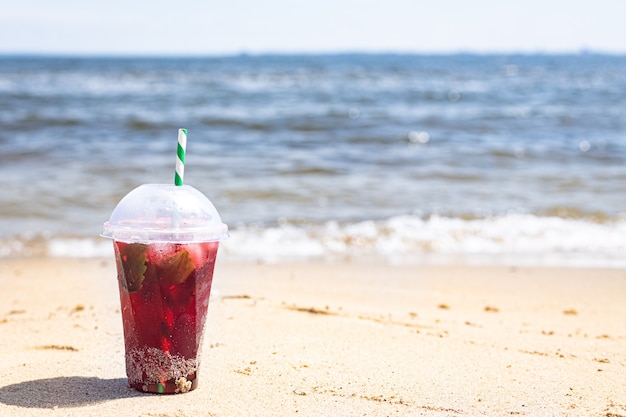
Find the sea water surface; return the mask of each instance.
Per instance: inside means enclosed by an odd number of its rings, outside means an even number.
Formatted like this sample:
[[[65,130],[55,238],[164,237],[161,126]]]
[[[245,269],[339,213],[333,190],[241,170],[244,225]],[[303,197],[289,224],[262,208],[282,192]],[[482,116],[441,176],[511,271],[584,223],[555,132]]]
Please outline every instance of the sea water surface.
[[[185,182],[209,196],[230,228],[231,238],[222,245],[221,257],[250,261],[376,259],[392,262],[438,262],[626,266],[626,56],[596,55],[339,55],[277,55],[175,58],[0,56],[0,257],[33,256],[112,256],[111,243],[97,236],[118,200],[141,183],[173,183],[177,129],[183,127],[189,130]]]

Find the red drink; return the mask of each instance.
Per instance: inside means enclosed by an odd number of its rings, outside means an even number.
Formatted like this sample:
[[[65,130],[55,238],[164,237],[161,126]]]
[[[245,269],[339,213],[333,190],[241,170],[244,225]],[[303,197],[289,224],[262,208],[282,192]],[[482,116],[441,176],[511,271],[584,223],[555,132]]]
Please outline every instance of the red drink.
[[[126,368],[129,385],[139,391],[166,394],[183,393],[196,388],[199,366],[199,351],[207,312],[215,262],[219,241],[228,237],[228,228],[209,199],[190,185],[144,184],[131,191],[120,201],[104,224],[102,236],[113,239],[117,267],[124,333]]]
[[[179,243],[157,242],[148,244],[144,243],[113,241],[117,263],[126,355],[126,370],[130,386],[140,391],[167,394],[182,393],[196,388],[199,363],[199,352],[208,306],[218,241]]]

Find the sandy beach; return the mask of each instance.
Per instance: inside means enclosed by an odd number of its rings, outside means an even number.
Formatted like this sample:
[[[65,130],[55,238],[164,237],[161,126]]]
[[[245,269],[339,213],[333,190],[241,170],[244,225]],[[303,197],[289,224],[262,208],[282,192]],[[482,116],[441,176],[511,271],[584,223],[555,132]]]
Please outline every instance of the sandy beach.
[[[234,416],[589,416],[626,417],[626,271],[620,270],[501,267],[463,267],[389,266],[377,264],[231,264],[218,261],[203,347],[199,388],[183,395],[165,396],[142,394],[126,386],[121,318],[113,259],[0,260],[0,290],[4,297],[0,309],[0,416],[140,416],[149,417]]]

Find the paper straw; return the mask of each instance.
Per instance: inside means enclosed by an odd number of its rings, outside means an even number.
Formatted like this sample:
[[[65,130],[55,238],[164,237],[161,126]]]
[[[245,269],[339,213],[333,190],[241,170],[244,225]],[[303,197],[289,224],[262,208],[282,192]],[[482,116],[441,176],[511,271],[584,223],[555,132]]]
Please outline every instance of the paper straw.
[[[178,138],[177,155],[175,173],[175,186],[182,186],[183,184],[185,156],[187,137],[187,129],[179,129],[178,134]]]

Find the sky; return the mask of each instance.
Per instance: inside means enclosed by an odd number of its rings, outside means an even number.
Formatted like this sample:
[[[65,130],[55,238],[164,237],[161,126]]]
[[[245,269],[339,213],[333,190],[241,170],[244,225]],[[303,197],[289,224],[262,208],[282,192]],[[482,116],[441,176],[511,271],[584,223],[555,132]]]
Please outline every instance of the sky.
[[[626,54],[626,0],[275,0],[114,0],[100,1],[70,0],[0,0],[0,54],[152,55],[211,55],[283,53],[395,52],[400,53],[573,53],[584,51]]]

